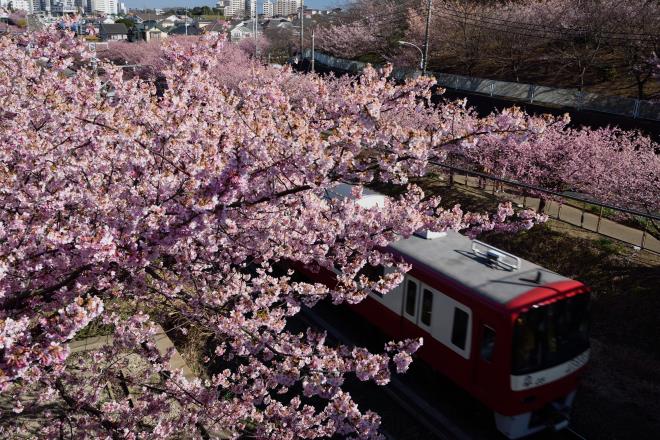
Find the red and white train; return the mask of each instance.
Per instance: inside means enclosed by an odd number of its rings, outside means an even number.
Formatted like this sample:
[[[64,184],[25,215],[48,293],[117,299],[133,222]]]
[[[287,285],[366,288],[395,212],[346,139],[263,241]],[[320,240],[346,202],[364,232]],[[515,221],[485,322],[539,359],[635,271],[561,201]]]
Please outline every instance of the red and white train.
[[[515,439],[549,428],[558,430],[567,426],[579,379],[589,358],[589,288],[582,283],[564,277],[535,264],[454,232],[441,233],[425,233],[392,243],[386,250],[402,258],[412,265],[402,284],[385,296],[372,293],[361,303],[353,306],[357,312],[393,339],[424,337],[424,344],[418,353],[419,357],[463,388],[494,411],[496,427],[507,437]],[[380,204],[385,196],[365,189],[363,197],[357,202],[366,207]],[[334,274],[304,272],[319,281],[332,282]],[[350,197],[350,187],[342,185],[334,190],[332,197]]]

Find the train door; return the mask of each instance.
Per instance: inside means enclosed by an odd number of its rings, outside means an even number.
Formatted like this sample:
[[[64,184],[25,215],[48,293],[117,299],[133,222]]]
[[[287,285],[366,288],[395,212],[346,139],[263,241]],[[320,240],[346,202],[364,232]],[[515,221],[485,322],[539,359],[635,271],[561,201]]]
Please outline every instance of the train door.
[[[417,279],[407,275],[404,282],[404,286],[402,298],[402,309],[401,314],[402,318],[401,323],[401,332],[402,336],[411,336],[417,334],[418,311],[420,308],[420,294],[422,283]]]
[[[497,376],[496,372],[497,368],[495,361],[496,351],[502,347],[497,347],[495,326],[488,324],[481,320],[478,320],[478,328],[475,329],[477,334],[477,344],[475,368],[475,381],[477,389],[482,393],[489,395],[495,391],[497,385],[495,381]]]

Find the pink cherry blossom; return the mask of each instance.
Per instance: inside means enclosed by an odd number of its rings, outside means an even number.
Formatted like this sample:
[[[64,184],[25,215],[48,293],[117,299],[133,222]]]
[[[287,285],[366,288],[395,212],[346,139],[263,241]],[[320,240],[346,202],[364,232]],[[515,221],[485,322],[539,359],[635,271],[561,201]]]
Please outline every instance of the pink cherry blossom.
[[[517,231],[543,219],[530,212],[517,213],[507,204],[494,213],[469,213],[456,206],[443,209],[438,198],[427,198],[420,188],[408,184],[400,197],[386,199],[383,205],[365,209],[354,199],[329,198],[328,191],[343,181],[362,186],[375,182],[406,185],[412,176],[424,176],[429,160],[440,160],[463,143],[522,143],[545,127],[545,120],[517,113],[508,118],[477,118],[461,103],[431,104],[432,78],[421,78],[398,85],[387,79],[391,70],[367,69],[360,78],[324,78],[261,66],[220,36],[161,42],[155,71],[168,86],[158,91],[151,75],[132,75],[99,55],[97,64],[87,46],[69,34],[52,31],[0,39],[0,100],[0,303],[0,391],[19,415],[2,419],[0,437],[57,438],[65,431],[76,437],[113,438],[174,438],[183,433],[193,438],[222,433],[231,437],[286,438],[346,436],[378,439],[379,416],[357,405],[341,387],[349,374],[384,385],[393,371],[404,372],[422,341],[397,341],[378,354],[362,348],[330,344],[319,332],[294,333],[286,323],[302,309],[328,297],[336,303],[358,303],[372,290],[385,293],[400,283],[408,266],[382,250],[387,244],[419,229],[480,231],[501,228]],[[172,367],[173,350],[158,351],[157,327],[195,329],[208,339],[208,370],[195,379]],[[293,278],[292,265],[342,271],[335,285],[329,286]],[[72,354],[68,344],[92,323],[110,334],[86,352]],[[375,281],[358,274],[366,264],[389,266],[395,271]]]

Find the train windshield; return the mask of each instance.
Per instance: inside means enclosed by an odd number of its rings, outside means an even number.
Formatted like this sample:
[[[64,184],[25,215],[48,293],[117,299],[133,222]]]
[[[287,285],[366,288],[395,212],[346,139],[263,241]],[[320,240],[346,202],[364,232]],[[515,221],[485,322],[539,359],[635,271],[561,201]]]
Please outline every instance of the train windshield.
[[[534,307],[520,314],[515,323],[514,331],[513,358],[512,374],[516,375],[527,374],[546,369],[568,361],[586,350],[589,346],[589,294],[581,294],[556,301],[546,305]]]

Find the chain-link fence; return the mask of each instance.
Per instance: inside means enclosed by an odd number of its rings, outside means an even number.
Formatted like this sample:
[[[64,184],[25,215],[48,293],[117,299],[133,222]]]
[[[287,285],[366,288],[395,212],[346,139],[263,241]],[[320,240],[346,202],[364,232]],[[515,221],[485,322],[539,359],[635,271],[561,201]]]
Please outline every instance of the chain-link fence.
[[[488,193],[501,200],[511,201],[514,205],[543,211],[549,217],[651,252],[660,254],[660,245],[658,225],[660,225],[660,216],[599,202],[585,195],[569,192],[557,192],[530,185],[493,176],[441,163],[433,163],[433,171],[444,178],[448,185],[458,185],[468,188],[476,189],[481,193]]]

